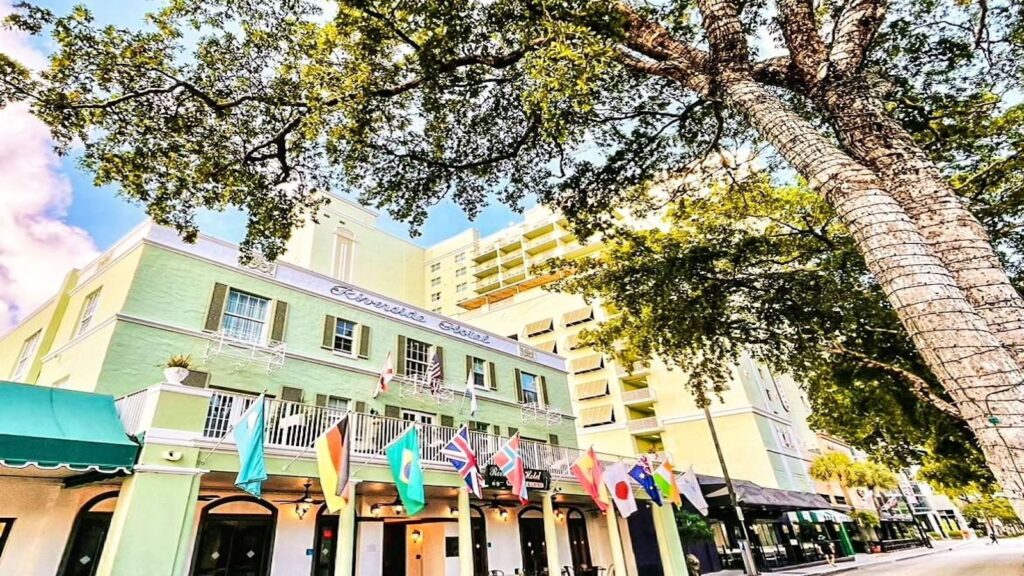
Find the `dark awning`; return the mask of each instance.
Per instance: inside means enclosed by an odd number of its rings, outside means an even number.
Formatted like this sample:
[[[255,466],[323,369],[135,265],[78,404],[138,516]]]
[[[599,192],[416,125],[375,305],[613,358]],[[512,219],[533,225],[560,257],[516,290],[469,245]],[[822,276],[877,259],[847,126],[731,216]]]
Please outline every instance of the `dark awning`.
[[[746,506],[753,506],[776,509],[780,511],[813,510],[831,509],[831,504],[817,494],[763,487],[753,482],[740,479],[733,479],[733,484],[739,504]],[[724,478],[702,475],[698,475],[698,479],[705,497],[712,504],[728,505],[728,490]]]
[[[117,414],[112,396],[0,381],[0,466],[23,468],[30,466],[45,469],[63,468],[77,471],[130,472],[140,447],[129,439]]]

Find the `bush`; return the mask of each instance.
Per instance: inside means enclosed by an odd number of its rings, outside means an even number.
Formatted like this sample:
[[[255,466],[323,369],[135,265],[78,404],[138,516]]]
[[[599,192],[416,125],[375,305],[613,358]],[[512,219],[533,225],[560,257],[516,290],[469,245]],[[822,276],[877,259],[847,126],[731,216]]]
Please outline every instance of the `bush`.
[[[932,531],[927,533],[927,534],[931,540],[937,540],[942,539],[942,534],[938,532],[934,531]]]
[[[949,537],[955,539],[963,539],[967,537],[966,533],[961,531],[952,531],[949,533]]]

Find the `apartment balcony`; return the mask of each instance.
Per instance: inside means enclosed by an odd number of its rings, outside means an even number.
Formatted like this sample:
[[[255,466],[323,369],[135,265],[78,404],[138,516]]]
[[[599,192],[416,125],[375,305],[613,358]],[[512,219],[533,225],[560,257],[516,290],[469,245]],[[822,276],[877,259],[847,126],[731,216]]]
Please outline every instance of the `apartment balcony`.
[[[655,391],[651,388],[642,388],[638,389],[623,391],[622,396],[623,404],[627,406],[640,407],[651,406],[657,399]]]
[[[525,258],[523,252],[519,251],[502,258],[500,265],[502,269],[506,269],[523,265]]]
[[[556,218],[550,217],[540,222],[534,227],[527,230],[523,235],[526,239],[534,239],[549,233],[555,229]]]
[[[473,273],[477,278],[482,278],[497,273],[499,266],[499,262],[497,258],[475,265]]]
[[[525,247],[526,252],[531,255],[541,253],[555,247],[557,245],[558,239],[555,234],[546,234],[546,235],[530,240]]]
[[[502,273],[502,280],[503,284],[508,285],[522,280],[526,278],[527,268],[524,266],[519,266],[507,270]]]
[[[616,362],[616,374],[620,379],[629,380],[635,380],[642,379],[651,372],[650,366],[641,362],[637,362],[630,366],[625,366]]]
[[[489,291],[499,287],[501,278],[498,274],[494,274],[488,277],[478,280],[475,284],[475,290],[480,293]]]
[[[651,435],[659,433],[663,431],[664,427],[657,415],[643,418],[634,419],[628,420],[628,428],[630,433],[640,435]]]
[[[497,242],[498,250],[505,254],[522,248],[522,238],[518,235],[514,235],[510,237],[501,239]]]
[[[486,263],[490,260],[496,260],[498,253],[496,243],[491,243],[487,245],[483,245],[478,248],[478,253],[472,259],[478,264]]]

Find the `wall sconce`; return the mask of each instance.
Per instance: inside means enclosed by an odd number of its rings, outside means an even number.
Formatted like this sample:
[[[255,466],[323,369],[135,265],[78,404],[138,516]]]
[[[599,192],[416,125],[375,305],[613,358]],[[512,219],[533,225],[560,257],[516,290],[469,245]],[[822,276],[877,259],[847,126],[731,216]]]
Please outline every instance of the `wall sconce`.
[[[411,534],[411,539],[413,543],[420,543],[422,540],[422,532],[419,530],[413,530]]]
[[[304,519],[305,515],[309,512],[310,508],[310,504],[307,502],[301,502],[296,504],[295,511],[296,514],[299,519],[300,520]]]
[[[555,519],[560,522],[563,522],[565,519],[565,513],[560,509],[558,509],[554,511],[554,513]]]
[[[449,508],[449,513],[451,517],[458,517],[459,513],[459,511],[457,507],[451,506]]]
[[[503,508],[498,511],[498,515],[501,520],[507,522],[509,517],[509,511]]]
[[[403,505],[401,503],[397,503],[393,505],[393,510],[396,515],[400,515],[403,513],[404,509]]]
[[[374,518],[380,517],[381,513],[381,509],[380,504],[376,503],[370,506],[370,513]]]

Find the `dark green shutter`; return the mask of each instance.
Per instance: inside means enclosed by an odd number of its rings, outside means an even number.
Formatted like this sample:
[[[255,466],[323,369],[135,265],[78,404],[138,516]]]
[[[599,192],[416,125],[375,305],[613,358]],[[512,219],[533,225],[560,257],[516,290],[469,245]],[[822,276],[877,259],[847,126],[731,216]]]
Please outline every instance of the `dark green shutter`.
[[[399,407],[390,405],[385,405],[385,409],[384,414],[386,417],[395,418],[400,418],[400,411]]]
[[[493,434],[497,436],[501,436],[501,429],[499,425],[493,425]]]
[[[488,362],[489,376],[489,388],[492,390],[497,390],[497,385],[496,370],[494,362]]]
[[[182,382],[183,385],[191,387],[201,388],[205,388],[208,382],[209,374],[206,372],[194,370],[190,370],[188,375]]]
[[[226,299],[228,287],[224,284],[219,283],[215,283],[208,310],[204,330],[212,332],[219,330],[222,315]]]
[[[541,391],[541,395],[543,402],[544,406],[549,406],[548,392],[546,384],[546,378],[543,376],[538,376],[538,383],[540,387]]]
[[[366,413],[366,403],[363,401],[356,401],[355,404],[355,412],[360,413]]]
[[[323,348],[333,350],[334,346],[334,339],[336,331],[336,324],[337,320],[335,316],[327,315],[324,321],[322,346]]]
[[[559,443],[559,438],[558,436],[554,434],[550,434],[549,437],[549,441],[551,445],[558,445]]]
[[[473,372],[473,363],[474,357],[467,354],[466,359],[466,376],[467,380]]]
[[[398,335],[398,348],[396,356],[397,360],[395,370],[396,375],[405,375],[406,345],[406,336]]]
[[[315,399],[315,405],[319,407],[327,407],[327,395],[321,394],[316,394]]]
[[[274,314],[270,340],[277,342],[283,342],[284,338],[288,308],[288,304],[283,301],[275,301]]]
[[[435,353],[437,357],[442,368],[442,374],[445,374],[444,365],[444,359],[443,348],[440,346],[435,346]]]
[[[518,429],[514,427],[508,427],[508,437],[513,437],[518,431]]]
[[[370,327],[365,325],[358,325],[359,335],[358,357],[364,359],[369,358],[370,336]]]
[[[441,426],[448,427],[454,427],[454,420],[452,416],[441,415],[440,420]]]
[[[281,390],[281,399],[285,401],[296,402],[302,402],[303,392],[301,389],[291,387],[283,386]]]
[[[524,402],[524,397],[522,388],[521,371],[517,367],[514,371],[514,382],[516,393],[517,400],[520,404]]]

